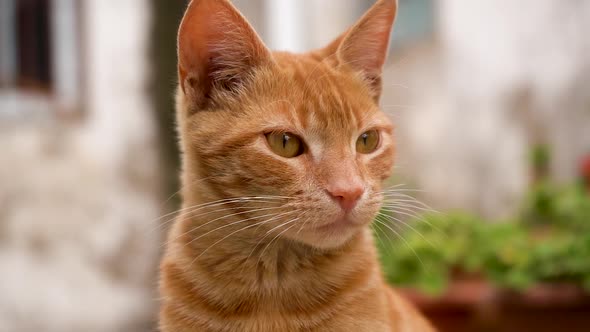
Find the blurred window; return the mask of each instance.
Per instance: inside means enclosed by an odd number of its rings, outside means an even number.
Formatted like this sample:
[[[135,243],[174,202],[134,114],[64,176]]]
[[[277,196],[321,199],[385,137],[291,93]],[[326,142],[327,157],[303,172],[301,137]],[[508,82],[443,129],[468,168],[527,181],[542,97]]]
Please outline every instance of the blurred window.
[[[271,48],[298,52],[325,45],[359,19],[369,8],[375,4],[375,0],[233,0],[244,9],[250,9],[250,12],[263,10],[265,28],[261,30],[263,36]],[[399,10],[392,39],[393,48],[406,46],[418,42],[431,40],[434,32],[435,8],[436,1],[432,0],[399,0]],[[264,5],[260,8],[260,2]]]
[[[434,32],[435,14],[434,16],[435,5],[433,0],[399,0],[399,11],[396,19],[396,23],[393,35],[394,47],[401,45],[414,43],[432,38]]]
[[[81,39],[82,27],[80,17],[82,1],[78,0],[0,0],[0,115],[23,116],[30,113],[40,113],[47,114],[48,110],[56,114],[66,116],[79,113],[82,90],[81,63],[82,58]]]
[[[49,0],[17,0],[16,15],[17,57],[18,67],[16,73],[16,82],[20,87],[45,90],[50,92],[52,84],[51,55],[50,26],[50,15]]]
[[[2,0],[0,3],[0,87],[11,85],[15,75],[16,58],[15,55],[15,17],[15,0]]]

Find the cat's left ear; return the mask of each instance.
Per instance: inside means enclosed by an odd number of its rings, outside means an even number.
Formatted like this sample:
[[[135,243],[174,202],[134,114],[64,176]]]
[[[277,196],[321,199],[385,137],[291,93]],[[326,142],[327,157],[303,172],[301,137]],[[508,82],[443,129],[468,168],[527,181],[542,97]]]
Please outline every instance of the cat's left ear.
[[[358,22],[345,33],[330,44],[325,48],[316,52],[323,58],[334,57],[338,66],[344,66],[361,73],[363,77],[368,84],[375,100],[379,100],[382,88],[382,75],[383,67],[387,57],[389,47],[391,31],[394,23],[398,7],[397,0],[378,0]]]
[[[199,107],[205,106],[215,90],[233,91],[240,87],[248,77],[253,69],[272,62],[272,56],[255,31],[229,0],[192,0],[187,9],[179,29],[178,42],[178,67],[181,90],[193,102]]]

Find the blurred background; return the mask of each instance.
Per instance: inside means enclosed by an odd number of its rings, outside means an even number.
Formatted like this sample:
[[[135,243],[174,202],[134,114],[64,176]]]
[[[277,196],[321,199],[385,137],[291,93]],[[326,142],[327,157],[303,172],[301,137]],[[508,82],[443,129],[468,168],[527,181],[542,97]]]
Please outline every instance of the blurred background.
[[[590,2],[575,0],[438,0],[401,0],[384,81],[383,108],[396,123],[399,152],[393,184],[403,184],[404,200],[399,201],[395,212],[384,210],[383,221],[390,227],[375,227],[385,274],[444,331],[587,331],[590,324],[590,40]],[[167,218],[159,218],[178,207],[178,161],[174,129],[173,95],[176,85],[176,32],[187,0],[0,0],[0,332],[131,332],[154,331],[157,307],[157,265]],[[373,0],[234,0],[272,49],[303,51],[322,46],[345,30],[372,4]]]

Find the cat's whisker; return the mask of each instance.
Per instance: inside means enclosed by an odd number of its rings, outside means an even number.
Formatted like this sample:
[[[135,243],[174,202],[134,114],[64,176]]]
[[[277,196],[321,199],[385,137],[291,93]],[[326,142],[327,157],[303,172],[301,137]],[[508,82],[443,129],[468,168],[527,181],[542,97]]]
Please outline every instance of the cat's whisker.
[[[410,195],[403,194],[399,193],[395,194],[391,194],[383,195],[383,201],[386,202],[399,202],[409,204],[413,204],[413,205],[421,207],[425,209],[435,211],[434,209],[427,204],[416,198]]]
[[[398,199],[402,199],[415,202],[421,204],[419,205],[424,205],[426,204],[420,201],[420,200],[413,196],[408,194],[406,194],[402,191],[398,191],[396,192],[392,192],[382,193],[382,196],[387,200]]]
[[[406,192],[412,193],[416,193],[416,192],[420,193],[424,193],[427,191],[419,189],[403,188],[397,187],[399,188],[392,188],[381,191],[381,193],[385,193],[383,194],[390,193],[408,193]],[[399,165],[398,165],[398,166],[402,167]]]
[[[388,211],[390,212],[403,215],[404,215],[410,218],[415,219],[418,221],[426,223],[427,225],[438,232],[443,236],[448,239],[448,235],[442,230],[427,220],[426,218],[420,217],[418,215],[409,213],[402,211],[396,210]]]
[[[404,194],[405,193],[396,192],[398,193],[393,193],[385,194],[384,196],[386,201],[391,199],[396,200],[406,199],[410,201],[418,204],[423,207],[436,213],[440,213],[440,212],[434,209],[427,204],[410,195]]]
[[[401,201],[395,200],[393,201],[385,201],[383,205],[383,206],[388,207],[401,207],[413,212],[428,213],[438,213],[438,211],[431,209],[422,207],[415,202],[411,201]]]
[[[199,210],[206,208],[214,207],[222,205],[232,204],[236,204],[241,203],[242,205],[238,207],[228,207],[220,209],[219,211],[222,211],[230,209],[234,209],[243,208],[243,205],[249,203],[247,204],[253,203],[251,204],[258,203],[256,204],[275,203],[273,204],[281,203],[280,199],[257,198],[255,199],[247,199],[249,200],[240,199],[233,201],[226,201],[202,207],[200,207],[196,210],[190,210],[192,211],[183,212],[187,215],[191,215],[191,217],[197,217],[201,215],[192,215]]]
[[[405,183],[399,183],[401,184],[397,184],[390,186],[389,187],[382,190],[379,192],[385,192],[391,189],[400,188],[406,185]]]
[[[421,221],[427,224],[428,225],[427,221],[422,219],[424,219],[422,212],[414,210],[411,208],[395,205],[383,205],[381,209],[383,211],[390,213],[397,214],[401,214],[405,215],[409,217],[409,219],[416,219],[417,221]],[[434,226],[430,225],[428,226],[432,227],[434,230]]]
[[[248,197],[230,198],[213,201],[183,208],[166,214],[150,222],[151,223],[159,221],[165,218],[173,216],[162,223],[160,223],[151,229],[150,232],[152,232],[164,226],[173,221],[178,217],[185,215],[185,216],[206,208],[214,207],[227,204],[238,203],[269,203],[274,202],[278,200],[285,199],[290,199],[290,197],[282,197],[278,196],[274,197],[270,196],[266,197],[262,196],[251,196],[253,197]]]
[[[242,223],[253,220],[256,220],[268,217],[272,217],[266,221],[269,222],[276,219],[288,214],[292,212],[293,211],[286,211],[288,212],[281,213],[277,215],[276,213],[272,213],[260,216],[256,216],[244,219],[237,220],[237,221],[226,224],[209,231],[206,232],[193,239],[184,245],[187,246],[200,239],[210,234],[234,225]]]
[[[268,232],[266,232],[264,236],[260,239],[252,249],[249,254],[244,261],[245,264],[247,264],[250,258],[258,247],[270,233]],[[243,273],[245,267],[243,267],[242,270]],[[262,225],[258,225],[257,230],[260,226]],[[295,211],[290,211],[293,212],[297,212]]]
[[[269,221],[267,220],[256,223],[239,229],[227,235],[213,244],[207,248],[193,260],[189,266],[190,266],[206,253],[206,252],[214,246],[218,244],[237,233],[253,227],[257,226],[261,223],[266,223]]]
[[[381,226],[383,225],[383,221],[380,219],[378,219],[382,216],[378,215],[377,215],[372,225],[378,226],[379,230],[381,230],[382,234],[384,234],[387,241],[389,241],[389,243],[394,243],[394,241],[391,236],[390,232],[385,231]],[[398,237],[400,236],[398,235],[397,235]]]
[[[444,236],[446,237],[446,234],[438,227],[434,225],[426,219],[418,216],[416,210],[431,213],[440,213],[439,211],[434,209],[427,204],[419,200],[415,197],[407,194],[404,192],[423,192],[422,190],[402,188],[403,184],[393,186],[381,191],[381,193],[384,197],[384,202],[383,206],[395,209],[396,210],[390,212],[398,213],[412,218],[416,218],[420,221],[425,222],[430,227],[434,229]]]
[[[409,223],[402,220],[391,215],[383,214],[381,215],[385,216],[388,220],[398,222],[405,226],[409,228],[417,234],[431,246],[432,248],[437,249],[437,247],[418,230]]]
[[[405,193],[401,191],[397,191],[399,192],[395,192],[383,193],[383,197],[386,199],[403,199],[411,201],[418,203],[422,205],[425,205],[425,203],[420,201],[420,200],[413,196]]]
[[[251,210],[243,211],[222,216],[209,221],[203,224],[197,226],[179,235],[174,239],[169,241],[164,244],[165,245],[177,240],[182,237],[186,235],[194,232],[197,230],[214,222],[222,220],[240,215],[246,214],[263,211],[274,210],[282,209],[284,207],[280,206],[279,207],[275,207],[259,208]],[[235,223],[232,223],[221,227],[226,227]],[[244,219],[240,221],[245,221]],[[191,243],[194,241],[192,239]],[[249,220],[249,218],[245,220]]]
[[[409,200],[401,199],[385,199],[382,204],[384,206],[397,206],[406,208],[410,209],[414,212],[427,213],[432,213],[436,214],[440,213],[440,212],[422,204],[418,201]]]
[[[387,187],[382,189],[382,191],[386,191],[390,189],[401,188],[403,188],[409,184],[405,183],[396,183],[398,184],[393,184]]]
[[[386,191],[382,191],[381,193],[386,196],[394,196],[392,197],[405,195],[404,197],[410,198],[416,200],[418,200],[413,196],[412,196],[407,193],[424,193],[427,191],[416,189],[411,189],[399,188],[401,189],[397,189]]]
[[[413,218],[418,218],[422,216],[425,216],[433,212],[423,208],[422,207],[404,203],[390,202],[391,203],[386,203],[382,205],[382,210],[393,212],[405,212],[408,217]]]
[[[384,234],[383,231],[379,225],[379,223],[374,223],[376,222],[372,223],[371,222],[370,226],[374,231],[375,236],[379,242],[381,246],[381,248],[385,248],[385,245],[382,239],[381,238],[381,234]]]
[[[183,221],[189,218],[183,218],[186,217],[195,218],[214,213],[224,211],[230,209],[237,209],[234,207],[223,207],[223,208],[203,213],[194,214],[199,211],[207,208],[216,207],[228,204],[245,203],[273,203],[276,201],[266,200],[259,200],[247,202],[244,202],[240,200],[234,201],[228,201],[204,206],[200,206],[183,209],[174,212],[172,217],[162,223],[156,228],[165,226],[166,224],[171,222],[182,217]],[[237,208],[242,208],[241,206]]]
[[[390,230],[400,238],[408,248],[412,251],[419,261],[423,268],[427,269],[426,268],[422,260],[419,256],[415,250],[402,235],[387,224],[382,221],[376,219],[378,223],[379,222],[384,226]],[[381,213],[379,213],[379,215],[384,216],[386,216]]]
[[[301,225],[297,233],[298,236],[302,230],[303,230],[305,226],[309,221],[311,219],[307,218],[302,224],[301,222]]]
[[[397,204],[401,206],[411,207],[418,210],[426,212],[437,213],[441,213],[438,211],[431,207],[427,204],[421,201],[410,195],[403,194],[399,194],[388,195],[384,195],[383,200],[384,204]]]
[[[423,211],[418,210],[418,208],[414,206],[410,206],[398,204],[391,203],[389,204],[383,204],[382,206],[382,210],[391,211],[402,211],[410,213],[413,213],[415,217],[419,216]]]
[[[255,232],[258,232],[259,228],[265,224],[261,224],[259,225],[258,226],[255,230]],[[291,213],[296,212],[294,211],[288,211]]]
[[[150,222],[155,222],[165,218],[169,216],[177,214],[179,212],[185,211],[191,209],[213,206],[236,202],[245,202],[261,200],[267,200],[278,199],[280,196],[275,197],[271,196],[266,197],[262,196],[254,196],[250,197],[245,197],[227,198],[199,204],[187,207],[168,213],[153,220]],[[286,200],[288,197],[285,197]]]
[[[295,220],[299,220],[300,219],[298,216],[297,218],[285,223],[279,225],[274,227],[266,232],[265,235],[271,234],[272,233],[277,229],[286,225],[287,224],[289,224]]]
[[[293,224],[287,228],[276,235],[265,247],[260,254],[258,258],[257,262],[255,266],[259,266],[261,257],[263,257],[265,252],[276,239],[281,235],[292,228],[298,224]],[[268,231],[267,234],[271,234],[274,230],[278,229],[278,228],[286,226],[299,220],[299,216],[298,218],[293,219],[274,228]]]
[[[167,198],[161,205],[161,207],[164,207],[171,200],[177,195],[181,193],[184,189],[192,188],[193,186],[210,179],[215,177],[213,176],[197,179],[186,185],[181,186],[178,191],[177,191]]]

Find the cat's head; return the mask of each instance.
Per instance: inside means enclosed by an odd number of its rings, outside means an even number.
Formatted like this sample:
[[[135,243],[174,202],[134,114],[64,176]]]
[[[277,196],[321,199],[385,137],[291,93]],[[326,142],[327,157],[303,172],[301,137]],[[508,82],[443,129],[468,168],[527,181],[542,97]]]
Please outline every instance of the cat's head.
[[[251,219],[248,223],[287,238],[321,248],[339,247],[373,220],[381,204],[381,184],[390,174],[393,163],[394,145],[392,124],[377,106],[381,91],[381,75],[389,44],[390,35],[397,8],[397,0],[380,0],[350,29],[325,48],[301,55],[269,51],[242,15],[227,0],[193,0],[187,10],[179,32],[179,67],[178,118],[184,155],[184,196],[189,203],[246,197],[252,209],[242,211]]]

